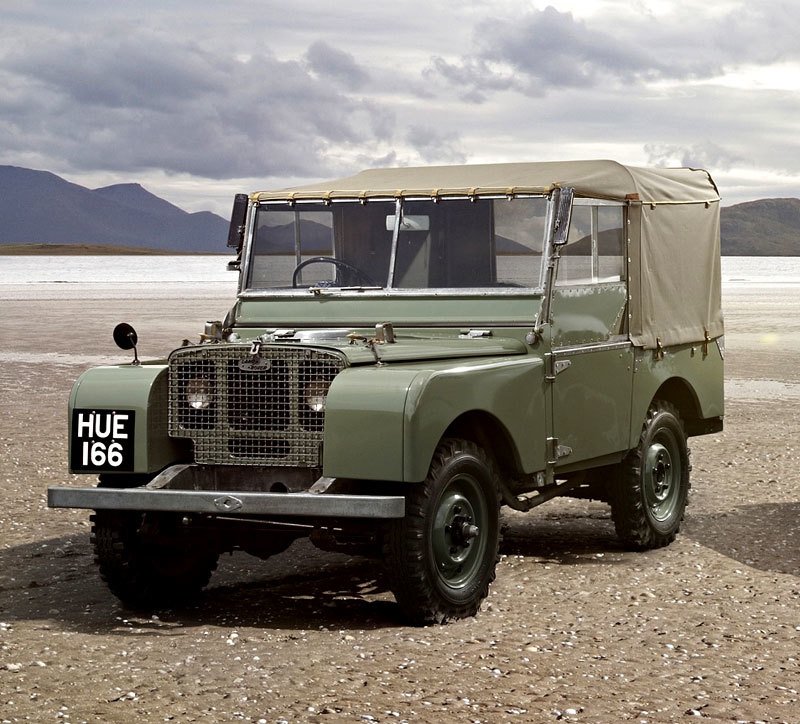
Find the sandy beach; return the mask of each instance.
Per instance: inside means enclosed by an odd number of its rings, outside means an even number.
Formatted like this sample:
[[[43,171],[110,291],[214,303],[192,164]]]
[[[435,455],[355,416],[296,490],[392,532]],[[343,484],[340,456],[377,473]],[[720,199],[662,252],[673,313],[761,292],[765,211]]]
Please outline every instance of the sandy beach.
[[[726,323],[726,416],[724,433],[692,439],[693,489],[684,529],[671,547],[646,553],[625,552],[616,540],[606,505],[581,501],[554,501],[528,514],[506,514],[507,529],[496,582],[478,617],[441,627],[411,628],[402,623],[376,563],[318,551],[303,541],[268,562],[242,555],[223,557],[206,595],[188,610],[139,619],[126,612],[102,584],[93,565],[87,512],[46,509],[45,487],[79,479],[66,473],[66,404],[71,385],[80,372],[93,364],[130,359],[111,342],[111,329],[120,320],[137,327],[142,357],[157,357],[200,332],[206,320],[222,318],[233,298],[232,285],[192,291],[176,303],[168,290],[135,291],[99,287],[91,295],[54,285],[0,286],[0,387],[2,394],[0,477],[6,495],[0,511],[0,721],[139,721],[358,722],[499,721],[668,722],[693,716],[713,721],[796,722],[800,717],[800,300],[798,285],[742,285],[723,288]]]

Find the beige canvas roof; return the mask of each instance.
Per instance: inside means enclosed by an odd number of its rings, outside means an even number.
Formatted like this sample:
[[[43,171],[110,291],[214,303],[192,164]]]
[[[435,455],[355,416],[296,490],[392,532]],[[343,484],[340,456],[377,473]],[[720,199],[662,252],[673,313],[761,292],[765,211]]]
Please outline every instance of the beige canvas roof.
[[[654,169],[625,166],[613,160],[580,161],[385,168],[365,170],[353,176],[280,190],[253,194],[258,201],[299,199],[374,198],[447,195],[488,195],[512,193],[546,193],[558,186],[575,188],[577,195],[622,200],[639,200],[649,203],[713,202],[720,199],[716,187],[707,171],[691,169]]]
[[[648,349],[706,341],[723,335],[721,300],[719,192],[707,170],[683,168],[673,169],[631,167],[606,160],[392,168],[367,170],[350,177],[281,190],[252,194],[254,201],[402,198],[413,197],[547,193],[556,187],[572,187],[578,196],[623,201],[628,207],[627,265],[629,292],[629,329],[632,342]]]

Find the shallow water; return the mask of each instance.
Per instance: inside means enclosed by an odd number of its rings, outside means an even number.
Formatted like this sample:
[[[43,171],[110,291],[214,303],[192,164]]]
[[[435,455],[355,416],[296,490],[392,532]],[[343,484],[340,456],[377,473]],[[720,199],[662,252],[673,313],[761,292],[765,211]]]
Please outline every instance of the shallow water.
[[[80,285],[86,289],[104,286],[131,288],[130,285],[167,285],[172,288],[201,285],[211,288],[235,289],[237,274],[227,271],[226,265],[230,258],[226,255],[146,256],[40,256],[0,256],[0,294],[9,286],[28,285]],[[800,257],[722,257],[722,279],[724,285],[760,284],[769,285],[800,285]]]

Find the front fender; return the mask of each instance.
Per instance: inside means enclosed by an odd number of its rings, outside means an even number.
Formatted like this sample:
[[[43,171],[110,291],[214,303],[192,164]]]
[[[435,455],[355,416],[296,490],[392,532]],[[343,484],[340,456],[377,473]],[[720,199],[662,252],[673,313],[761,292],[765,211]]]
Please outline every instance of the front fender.
[[[527,355],[420,364],[348,368],[335,378],[327,398],[323,465],[325,476],[412,482],[420,482],[427,474],[435,450],[451,423],[466,413],[478,411],[492,416],[505,428],[517,450],[523,470],[530,472],[544,468],[545,449],[544,388],[543,360]]]
[[[453,421],[467,413],[478,412],[493,418],[504,428],[517,452],[522,470],[529,473],[545,467],[546,444],[544,363],[540,357],[528,355],[523,357],[477,360],[429,371],[416,377],[409,392],[404,423],[404,480],[420,481],[426,476],[436,447]]]
[[[135,438],[133,473],[154,473],[175,462],[188,459],[188,450],[184,441],[177,441],[168,437],[168,403],[167,366],[163,364],[106,366],[91,368],[80,376],[74,385],[69,399],[70,449],[69,459],[72,460],[72,447],[74,439],[72,425],[73,409],[135,411]]]
[[[329,390],[326,401],[324,446],[323,451],[323,472],[325,476],[364,479],[400,481],[404,479],[403,470],[404,414],[408,389],[421,371],[402,366],[349,367],[336,376]]]

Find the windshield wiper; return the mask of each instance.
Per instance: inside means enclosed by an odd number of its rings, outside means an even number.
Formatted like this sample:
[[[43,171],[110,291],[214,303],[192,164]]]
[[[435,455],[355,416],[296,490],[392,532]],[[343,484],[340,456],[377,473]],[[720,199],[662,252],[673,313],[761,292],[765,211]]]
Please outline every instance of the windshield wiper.
[[[381,290],[385,287],[377,286],[312,286],[308,288],[309,292],[315,295],[320,295],[338,292],[359,292]]]

